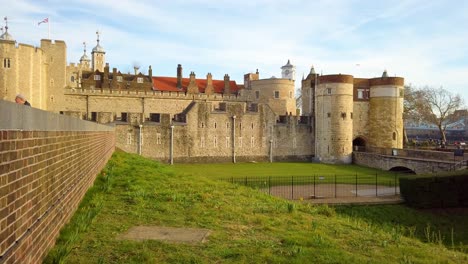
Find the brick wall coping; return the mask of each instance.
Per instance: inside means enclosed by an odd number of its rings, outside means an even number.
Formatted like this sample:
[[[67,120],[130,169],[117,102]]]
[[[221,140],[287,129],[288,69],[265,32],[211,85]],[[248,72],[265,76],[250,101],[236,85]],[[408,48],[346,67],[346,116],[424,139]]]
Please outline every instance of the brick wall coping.
[[[0,100],[0,130],[12,130],[35,131],[114,131],[114,127],[112,126],[103,125],[92,122],[82,120],[73,117],[67,116],[45,111],[32,107],[21,105],[11,102]]]

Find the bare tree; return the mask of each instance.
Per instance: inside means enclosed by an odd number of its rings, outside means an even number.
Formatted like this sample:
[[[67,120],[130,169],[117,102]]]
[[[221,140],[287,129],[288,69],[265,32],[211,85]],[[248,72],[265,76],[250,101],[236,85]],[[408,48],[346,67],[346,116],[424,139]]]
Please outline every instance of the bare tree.
[[[463,101],[459,94],[454,94],[442,88],[443,87],[437,88],[427,87],[419,90],[416,104],[417,114],[419,114],[422,120],[437,126],[440,132],[442,141],[446,143],[446,134],[445,136],[446,127],[449,123],[451,121],[450,118],[454,113],[457,110],[463,105]]]

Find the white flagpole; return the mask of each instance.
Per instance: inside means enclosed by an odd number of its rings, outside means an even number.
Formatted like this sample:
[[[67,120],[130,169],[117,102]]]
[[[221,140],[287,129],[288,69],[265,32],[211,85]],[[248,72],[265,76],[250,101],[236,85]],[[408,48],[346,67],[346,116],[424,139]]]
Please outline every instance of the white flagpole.
[[[50,37],[50,28],[51,20],[49,15],[48,20],[48,39],[52,39]]]

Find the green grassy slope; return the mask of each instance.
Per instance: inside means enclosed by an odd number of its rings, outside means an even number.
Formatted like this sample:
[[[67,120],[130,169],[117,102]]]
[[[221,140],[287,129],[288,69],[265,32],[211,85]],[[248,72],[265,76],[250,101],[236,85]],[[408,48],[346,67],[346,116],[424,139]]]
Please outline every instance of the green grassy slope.
[[[468,255],[437,240],[426,242],[404,225],[398,223],[383,225],[377,219],[389,217],[395,212],[389,205],[384,214],[368,215],[369,210],[379,212],[379,207],[370,207],[364,211],[354,207],[342,207],[336,208],[291,202],[266,195],[248,188],[194,174],[175,172],[172,168],[138,156],[117,151],[86,197],[69,225],[63,229],[55,247],[46,259],[46,263],[120,263],[468,263]],[[135,225],[204,228],[212,230],[207,242],[202,244],[180,244],[157,241],[138,242],[117,240],[116,236]],[[400,210],[406,210],[404,214],[420,215],[417,211],[396,206]]]

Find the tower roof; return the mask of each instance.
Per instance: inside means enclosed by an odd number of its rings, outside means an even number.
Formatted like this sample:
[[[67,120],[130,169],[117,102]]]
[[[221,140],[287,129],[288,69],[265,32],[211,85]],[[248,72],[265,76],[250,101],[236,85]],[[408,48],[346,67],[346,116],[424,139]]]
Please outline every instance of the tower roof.
[[[80,62],[86,61],[89,62],[90,60],[88,56],[86,54],[86,44],[87,43],[83,42],[84,48],[84,53],[80,59]]]
[[[385,69],[382,75],[382,77],[388,77],[388,74],[386,69]]]
[[[8,21],[7,17],[4,17],[5,23],[5,34],[4,32],[1,36],[0,34],[0,40],[5,40],[14,41],[14,39],[11,34],[8,33]],[[3,28],[2,26],[2,30],[3,32]]]
[[[315,70],[313,65],[312,65],[310,70],[310,74],[316,74]]]
[[[98,52],[103,53],[105,53],[105,51],[103,47],[101,45],[100,47],[99,31],[96,32],[97,36],[97,45],[93,48],[92,53]]]
[[[296,67],[291,64],[289,58],[286,64],[287,65],[282,66],[281,69],[288,68],[294,68]]]

